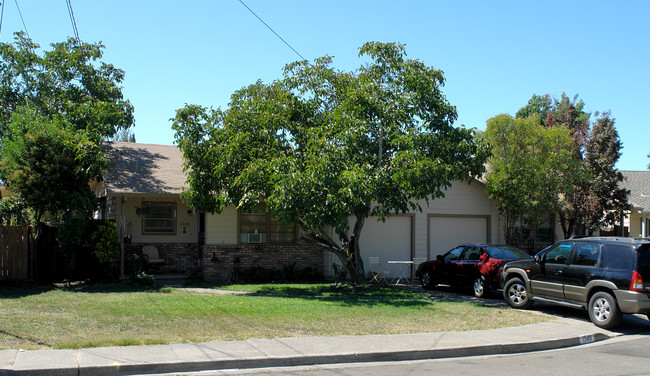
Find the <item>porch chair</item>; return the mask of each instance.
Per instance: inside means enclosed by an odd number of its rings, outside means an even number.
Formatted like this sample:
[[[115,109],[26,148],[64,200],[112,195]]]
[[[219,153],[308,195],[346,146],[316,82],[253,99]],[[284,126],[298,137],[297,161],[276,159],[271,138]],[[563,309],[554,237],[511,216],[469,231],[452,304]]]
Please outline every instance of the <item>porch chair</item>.
[[[159,257],[159,255],[157,247],[152,245],[144,245],[142,249],[143,258],[145,262],[150,268],[156,265],[162,264],[166,261],[164,259]]]
[[[380,283],[382,282],[388,284],[386,277],[388,275],[389,271],[383,269],[382,265],[378,257],[369,257],[369,262],[371,279],[370,283]]]

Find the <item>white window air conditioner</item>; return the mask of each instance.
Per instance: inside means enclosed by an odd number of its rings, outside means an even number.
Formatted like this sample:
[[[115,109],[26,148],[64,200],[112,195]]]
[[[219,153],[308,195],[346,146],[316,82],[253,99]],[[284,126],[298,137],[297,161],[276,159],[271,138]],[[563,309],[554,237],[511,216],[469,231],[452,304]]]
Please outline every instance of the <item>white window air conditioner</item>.
[[[262,234],[261,234],[256,231],[255,233],[251,233],[247,234],[247,239],[248,243],[262,243]]]

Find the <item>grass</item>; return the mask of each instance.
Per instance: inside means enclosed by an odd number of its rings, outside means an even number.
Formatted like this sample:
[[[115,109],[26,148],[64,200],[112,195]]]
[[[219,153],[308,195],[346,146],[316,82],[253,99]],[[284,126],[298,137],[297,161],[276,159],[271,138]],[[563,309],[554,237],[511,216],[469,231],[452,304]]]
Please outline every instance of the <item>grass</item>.
[[[308,285],[243,285],[226,287],[234,290],[251,292],[255,295],[223,295],[169,288],[161,288],[146,290],[124,285],[108,286],[89,286],[74,288],[16,289],[0,288],[0,349],[78,348],[89,347],[236,340],[255,338],[381,334],[477,330],[525,324],[547,320],[546,316],[503,308],[485,306],[477,303],[434,301],[428,293],[413,292],[387,287],[366,286],[361,288],[333,287],[327,284]]]

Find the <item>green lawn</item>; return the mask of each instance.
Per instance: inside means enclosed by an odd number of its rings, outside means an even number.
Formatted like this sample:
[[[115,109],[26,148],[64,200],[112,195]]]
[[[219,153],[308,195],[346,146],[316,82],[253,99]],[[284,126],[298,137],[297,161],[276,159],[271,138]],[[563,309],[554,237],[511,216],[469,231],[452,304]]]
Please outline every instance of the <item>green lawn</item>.
[[[252,292],[256,295],[223,295],[167,288],[147,290],[123,285],[109,286],[92,286],[64,289],[26,289],[0,288],[0,349],[69,348],[233,340],[257,338],[378,334],[474,330],[526,324],[547,320],[547,316],[503,308],[489,307],[474,303],[443,302],[426,299],[430,295],[386,287],[368,286],[354,289],[350,287],[333,287],[328,284],[309,285],[243,285],[222,287],[235,290]]]

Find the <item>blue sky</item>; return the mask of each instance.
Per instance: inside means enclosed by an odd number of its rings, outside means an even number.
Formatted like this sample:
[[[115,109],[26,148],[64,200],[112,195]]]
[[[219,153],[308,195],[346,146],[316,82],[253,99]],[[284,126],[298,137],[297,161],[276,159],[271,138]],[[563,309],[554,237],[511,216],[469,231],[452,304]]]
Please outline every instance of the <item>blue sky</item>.
[[[499,1],[356,1],[352,0],[304,1],[243,0],[247,5],[303,56],[309,60],[328,54],[334,57],[334,66],[343,70],[354,70],[359,66],[358,47],[367,41],[398,42],[405,44],[408,56],[445,71],[446,83],[444,93],[460,114],[457,123],[484,130],[486,120],[500,113],[514,114],[534,94],[579,95],[589,112],[610,110],[625,148],[617,167],[622,170],[644,170],[650,161],[646,156],[650,151],[650,128],[646,113],[650,100],[650,1]],[[136,124],[134,131],[138,142],[172,144],[174,136],[169,119],[187,103],[226,108],[231,93],[259,79],[268,82],[281,77],[283,65],[300,58],[270,31],[237,0],[171,1],[71,0],[80,38],[88,42],[102,42],[106,47],[103,60],[126,71],[123,92],[135,107]],[[74,35],[65,0],[6,0],[0,42],[13,41],[13,31],[24,30],[15,2],[19,5],[29,36],[43,47]]]

